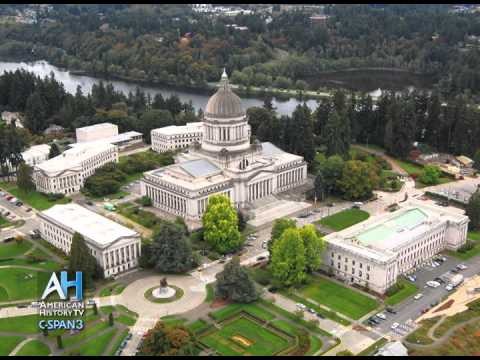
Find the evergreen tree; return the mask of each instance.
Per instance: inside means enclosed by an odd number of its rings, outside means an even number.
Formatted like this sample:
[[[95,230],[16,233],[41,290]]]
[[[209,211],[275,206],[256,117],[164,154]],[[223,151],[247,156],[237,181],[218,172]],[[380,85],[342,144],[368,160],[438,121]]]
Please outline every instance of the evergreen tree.
[[[258,299],[258,295],[253,281],[249,275],[247,269],[241,266],[239,257],[235,256],[230,262],[226,264],[223,271],[216,274],[216,280],[215,291],[216,297],[242,303],[249,303]]]
[[[472,230],[480,230],[480,190],[477,190],[470,198],[466,208],[466,215],[470,218],[469,227]]]
[[[350,127],[348,119],[345,113],[338,113],[335,109],[330,115],[324,129],[323,136],[323,140],[326,145],[326,156],[339,155],[345,158],[348,154],[349,149],[350,145]]]
[[[33,170],[31,166],[30,166],[25,163],[21,163],[17,170],[17,185],[19,189],[25,192],[30,192],[35,190],[35,185],[32,179]]]
[[[55,157],[61,154],[60,150],[58,146],[55,142],[53,142],[50,148],[48,158],[50,159]]]
[[[68,269],[71,272],[82,271],[85,287],[88,288],[92,287],[94,278],[98,277],[98,265],[95,257],[91,253],[82,235],[76,232],[73,236],[70,251]]]
[[[478,148],[472,160],[474,160],[474,162],[473,167],[478,171],[480,171],[480,148]]]
[[[186,233],[186,229],[182,225],[165,221],[160,224],[154,235],[152,243],[142,248],[142,263],[149,267],[154,267],[155,270],[162,273],[184,273],[190,270],[197,265],[189,240]]]
[[[29,129],[32,133],[37,134],[44,130],[47,126],[46,121],[47,110],[44,102],[41,96],[38,91],[36,91],[28,97],[26,105],[25,112],[24,126]]]

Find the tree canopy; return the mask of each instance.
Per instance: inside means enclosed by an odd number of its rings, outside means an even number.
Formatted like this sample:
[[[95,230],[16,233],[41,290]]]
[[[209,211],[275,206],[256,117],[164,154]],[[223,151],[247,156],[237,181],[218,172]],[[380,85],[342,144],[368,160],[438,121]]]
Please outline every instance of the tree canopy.
[[[223,271],[216,274],[215,295],[220,298],[242,303],[249,303],[258,299],[258,294],[255,288],[254,282],[249,275],[247,269],[240,265],[240,257],[234,256],[231,261],[226,264]]]

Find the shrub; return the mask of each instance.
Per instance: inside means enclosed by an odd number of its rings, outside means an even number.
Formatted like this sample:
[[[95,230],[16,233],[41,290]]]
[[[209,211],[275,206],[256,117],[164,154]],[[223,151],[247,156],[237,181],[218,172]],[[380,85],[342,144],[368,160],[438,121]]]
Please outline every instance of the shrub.
[[[143,196],[139,201],[141,205],[147,207],[152,206],[152,202],[151,198],[147,196]]]
[[[462,246],[458,249],[458,252],[463,253],[467,252],[475,247],[475,242],[470,240],[466,240],[468,241]]]

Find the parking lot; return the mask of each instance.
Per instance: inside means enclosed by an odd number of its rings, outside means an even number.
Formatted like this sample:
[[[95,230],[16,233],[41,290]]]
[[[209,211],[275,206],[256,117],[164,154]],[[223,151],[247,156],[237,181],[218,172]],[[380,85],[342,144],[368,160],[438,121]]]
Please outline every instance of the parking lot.
[[[381,311],[385,316],[385,320],[376,318],[379,324],[371,328],[381,333],[401,337],[405,336],[415,328],[414,320],[421,316],[423,311],[431,308],[443,300],[450,292],[445,289],[446,284],[442,284],[435,288],[427,286],[426,283],[440,277],[456,267],[459,264],[466,264],[467,269],[460,271],[456,270],[460,274],[467,278],[477,273],[480,263],[480,259],[475,259],[465,262],[450,256],[446,256],[446,261],[434,268],[431,264],[424,264],[415,271],[411,272],[416,278],[415,284],[418,288],[418,292],[423,295],[416,301],[413,296],[392,307],[397,314],[392,314],[386,311]],[[392,329],[393,323],[399,323],[396,328]]]

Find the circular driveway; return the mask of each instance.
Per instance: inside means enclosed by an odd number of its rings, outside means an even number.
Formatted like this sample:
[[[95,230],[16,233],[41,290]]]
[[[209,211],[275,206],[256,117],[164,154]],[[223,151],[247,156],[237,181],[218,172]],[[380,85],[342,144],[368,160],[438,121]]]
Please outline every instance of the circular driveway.
[[[163,316],[174,314],[179,314],[190,310],[202,304],[206,296],[206,290],[205,285],[196,278],[191,276],[179,275],[172,275],[166,276],[169,284],[174,285],[180,288],[184,291],[184,295],[176,301],[165,303],[155,303],[151,302],[144,297],[145,292],[151,288],[160,285],[160,280],[166,275],[155,275],[137,280],[127,286],[121,294],[115,297],[115,303],[124,305],[129,309],[138,313],[140,317],[155,318],[159,318]]]

